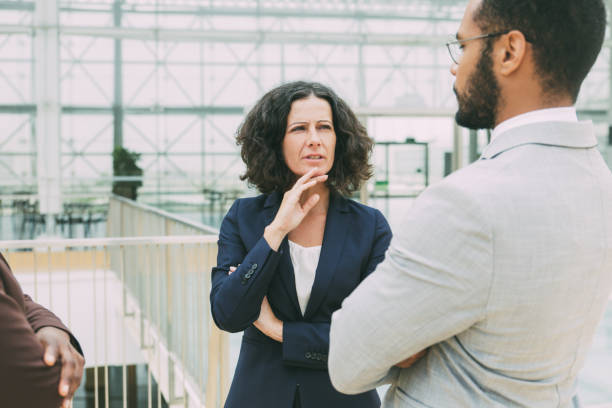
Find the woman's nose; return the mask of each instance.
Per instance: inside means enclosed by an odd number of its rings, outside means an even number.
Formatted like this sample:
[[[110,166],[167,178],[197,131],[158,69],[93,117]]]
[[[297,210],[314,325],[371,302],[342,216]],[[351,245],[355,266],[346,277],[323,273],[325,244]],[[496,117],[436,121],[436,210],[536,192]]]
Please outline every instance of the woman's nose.
[[[317,146],[321,144],[321,139],[319,134],[316,128],[311,128],[309,129],[308,140],[308,145],[311,146],[315,145]]]

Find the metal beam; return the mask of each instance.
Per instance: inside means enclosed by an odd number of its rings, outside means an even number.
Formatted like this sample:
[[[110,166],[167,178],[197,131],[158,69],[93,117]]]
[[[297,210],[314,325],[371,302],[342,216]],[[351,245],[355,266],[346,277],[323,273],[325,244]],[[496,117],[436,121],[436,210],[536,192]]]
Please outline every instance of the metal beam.
[[[132,15],[141,14],[146,15],[155,14],[172,15],[205,16],[240,17],[252,17],[257,14],[261,18],[302,18],[325,19],[349,19],[382,20],[422,21],[433,22],[458,22],[462,19],[460,14],[441,13],[440,15],[422,16],[417,16],[411,13],[401,12],[390,12],[331,10],[326,11],[306,10],[301,10],[286,8],[271,8],[267,7],[255,8],[200,7],[194,8],[159,10],[161,9],[136,9],[129,7],[123,7],[123,13]],[[61,12],[84,13],[107,13],[111,10],[107,7],[97,8],[62,7]]]
[[[26,2],[4,1],[0,1],[0,10],[6,10],[29,11],[34,11],[36,5],[32,2]]]
[[[58,28],[61,35],[111,38],[118,39],[144,40],[149,41],[198,42],[202,41],[215,43],[271,43],[280,44],[287,43],[302,44],[306,43],[313,44],[356,45],[405,46],[439,46],[448,40],[448,35],[398,34],[356,33],[268,31],[248,30],[192,30],[149,28],[74,26],[63,26]],[[46,26],[1,25],[0,34],[31,34],[37,31],[53,28]],[[606,39],[604,46],[612,46],[612,40]]]
[[[0,34],[5,35],[22,34],[33,35],[34,31],[34,27],[31,25],[16,25],[2,24],[0,27]]]
[[[156,115],[160,114],[167,115],[241,115],[245,114],[245,107],[241,106],[214,106],[205,105],[201,106],[152,106],[130,107],[123,107],[123,113],[129,115]],[[108,115],[113,114],[115,108],[100,106],[62,106],[61,109],[62,114],[99,114]],[[35,114],[37,111],[37,106],[32,104],[26,104],[24,105],[0,105],[0,114]]]
[[[123,112],[128,115],[152,115],[156,114],[173,115],[244,115],[247,108],[242,106],[217,106],[204,105],[200,106],[156,106],[124,107]],[[357,107],[353,109],[356,115],[366,117],[444,117],[453,118],[455,114],[455,108],[427,109],[406,108],[398,107]],[[62,106],[62,114],[102,114],[109,115],[113,113],[113,107],[77,106]],[[578,114],[581,119],[588,119],[598,122],[606,122],[608,118],[608,111],[604,109],[582,109],[578,106]],[[0,114],[36,114],[36,105],[0,105]]]
[[[0,105],[0,113],[3,114],[7,113],[8,114],[31,114],[36,113],[36,105],[32,104],[27,104],[23,105]]]
[[[48,215],[47,233],[51,233],[53,226],[53,219],[51,215],[61,213],[62,209],[61,186],[61,145],[60,116],[61,112],[60,95],[59,31],[57,27],[59,22],[58,0],[36,0],[36,25],[40,27],[35,38],[35,84],[36,88],[35,97],[37,106],[36,125],[37,165],[37,178],[40,213]]]
[[[241,106],[214,106],[205,105],[201,106],[157,106],[123,107],[122,111],[124,115],[243,115],[245,112],[245,107]],[[67,114],[104,114],[109,115],[114,112],[114,108],[101,106],[100,107],[90,106],[62,106],[62,113]]]
[[[160,29],[123,28],[66,26],[61,28],[61,33],[65,35],[86,36],[147,40],[170,41],[201,41],[226,43],[230,42],[239,43],[316,43],[350,45],[360,44],[367,45],[405,45],[439,46],[449,39],[446,35],[433,36],[397,34],[349,33],[296,32],[278,31],[236,30],[194,30]]]
[[[350,45],[360,45],[439,46],[449,39],[446,35],[424,35],[357,33],[339,33],[268,31],[246,30],[191,30],[112,27],[74,26],[63,26],[58,28],[61,35],[66,35],[123,39],[157,41],[167,41],[235,43],[294,43],[298,44],[311,43]],[[32,34],[37,31],[52,28],[47,26],[1,25],[0,34]]]
[[[122,46],[122,40],[119,38],[114,40],[114,92],[113,115],[113,146],[114,148],[123,146],[123,117],[124,113],[123,108],[123,69]],[[121,27],[122,17],[121,0],[116,0],[113,4],[113,19],[115,27]]]
[[[453,118],[455,114],[455,110],[450,108],[432,109],[402,108],[404,107],[358,107],[354,109],[354,112],[357,116],[372,117],[444,117]]]

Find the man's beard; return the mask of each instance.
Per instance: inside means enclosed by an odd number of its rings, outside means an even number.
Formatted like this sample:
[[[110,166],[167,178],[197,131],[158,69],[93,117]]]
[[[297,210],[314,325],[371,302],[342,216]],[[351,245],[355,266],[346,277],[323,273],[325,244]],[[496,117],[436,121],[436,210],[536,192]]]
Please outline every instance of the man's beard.
[[[499,85],[492,69],[493,62],[491,58],[491,53],[492,47],[487,44],[476,66],[475,70],[468,79],[467,84],[467,89],[460,95],[454,86],[453,89],[457,97],[458,105],[458,111],[456,112],[455,119],[458,125],[472,129],[492,129],[495,125],[497,112],[500,101],[500,94]]]

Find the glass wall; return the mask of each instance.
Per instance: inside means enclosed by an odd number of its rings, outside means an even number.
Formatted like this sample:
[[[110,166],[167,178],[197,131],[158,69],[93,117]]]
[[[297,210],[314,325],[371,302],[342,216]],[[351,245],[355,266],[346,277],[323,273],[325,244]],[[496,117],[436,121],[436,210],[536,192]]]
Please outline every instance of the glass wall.
[[[376,141],[428,143],[427,182],[439,181],[449,170],[449,152],[462,156],[452,163],[467,165],[488,141],[485,131],[471,137],[467,131],[459,130],[460,138],[454,138],[453,116],[456,103],[452,90],[453,78],[449,72],[450,60],[443,42],[457,30],[463,11],[464,1],[363,1],[197,0],[58,0],[59,42],[59,75],[61,112],[61,183],[64,194],[108,194],[113,177],[111,153],[115,145],[140,153],[144,180],[139,197],[151,203],[210,203],[210,194],[232,197],[245,192],[246,185],[237,178],[244,169],[233,137],[246,111],[269,89],[283,82],[300,79],[315,80],[330,85],[355,108]],[[35,36],[45,32],[36,24],[37,1],[0,1],[0,184],[3,194],[23,192],[37,193],[37,137],[45,137],[46,129],[36,129],[37,91]],[[585,84],[578,105],[582,118],[596,120],[603,153],[610,160],[608,128],[610,105],[610,56],[609,41]],[[390,164],[376,153],[377,175],[368,190],[375,193],[379,173]],[[417,192],[423,184],[416,173],[398,183],[403,184],[416,180],[411,190]]]

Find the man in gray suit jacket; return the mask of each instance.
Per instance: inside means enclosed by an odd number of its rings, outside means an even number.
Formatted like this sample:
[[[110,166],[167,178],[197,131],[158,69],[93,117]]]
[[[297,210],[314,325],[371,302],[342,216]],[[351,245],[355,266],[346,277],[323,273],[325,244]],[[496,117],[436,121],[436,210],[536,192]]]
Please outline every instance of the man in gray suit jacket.
[[[384,407],[569,407],[577,404],[576,379],[612,291],[612,175],[598,151],[592,123],[578,122],[574,105],[582,82],[598,56],[604,38],[606,13],[602,0],[470,0],[455,41],[448,44],[454,63],[450,71],[456,78],[454,89],[458,99],[457,123],[470,128],[494,128],[492,141],[484,150],[481,160],[430,187],[418,198],[394,236],[384,262],[346,299],[331,320],[329,371],[333,385],[344,393],[359,393],[389,382]],[[428,350],[422,358],[404,361],[422,350]]]

